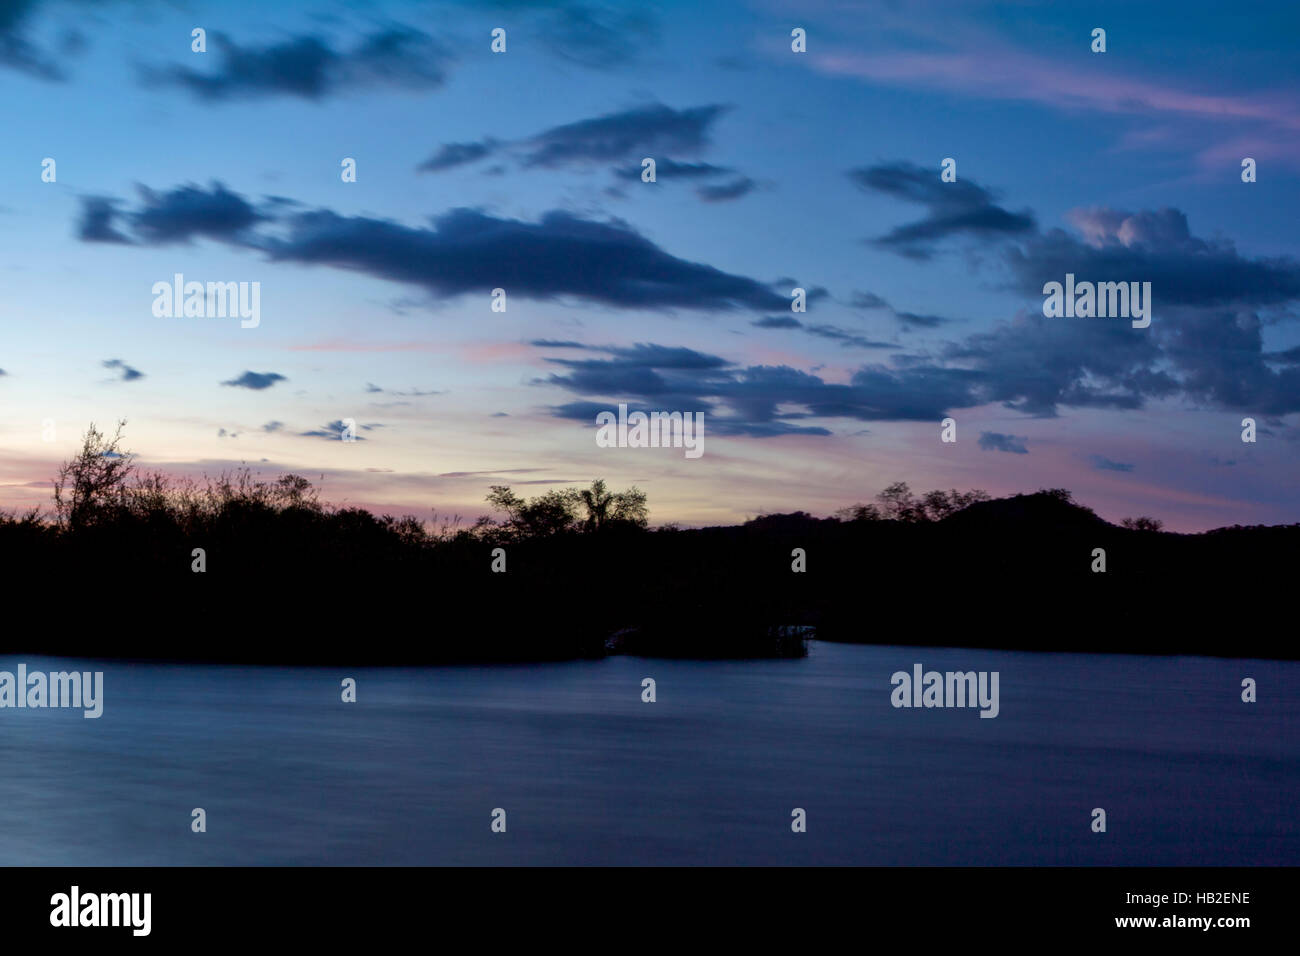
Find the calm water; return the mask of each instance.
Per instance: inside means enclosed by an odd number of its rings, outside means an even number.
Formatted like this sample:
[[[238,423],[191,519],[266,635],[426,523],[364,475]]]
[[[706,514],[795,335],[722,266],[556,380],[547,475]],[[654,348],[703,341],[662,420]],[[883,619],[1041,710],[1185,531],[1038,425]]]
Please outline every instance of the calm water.
[[[124,664],[0,656],[0,670],[103,669],[105,714],[89,721],[78,711],[0,709],[0,864],[75,865],[263,864],[1300,864],[1300,692],[1300,663],[1104,656],[812,644],[809,658],[797,661],[693,662],[614,658],[601,661],[484,668],[310,669]],[[1000,671],[1000,716],[981,720],[976,709],[893,709],[889,676],[919,661],[928,669]],[[1239,682],[1249,675],[1259,683],[1259,703],[1242,704]],[[358,679],[358,703],[340,702],[340,679]],[[1108,833],[1089,831],[1093,807],[1107,809]],[[791,808],[807,809],[807,833],[791,833]],[[508,833],[490,832],[490,812],[506,808]],[[207,810],[207,833],[189,831],[193,807]],[[656,679],[658,702],[642,704],[640,680]]]

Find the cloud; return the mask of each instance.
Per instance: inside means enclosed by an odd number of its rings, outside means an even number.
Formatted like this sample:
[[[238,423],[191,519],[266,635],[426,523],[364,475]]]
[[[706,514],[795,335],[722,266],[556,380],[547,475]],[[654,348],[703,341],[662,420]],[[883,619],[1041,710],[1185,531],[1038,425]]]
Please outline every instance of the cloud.
[[[108,197],[83,197],[81,215],[77,230],[78,239],[88,242],[100,242],[130,244],[133,240],[114,228],[113,223],[117,215],[117,201]]]
[[[317,429],[298,433],[300,437],[315,437],[341,441],[346,425],[342,420],[335,420]],[[382,427],[374,424],[357,426],[365,430],[370,430],[375,427]],[[353,434],[353,441],[363,441],[367,440],[364,436]]]
[[[478,142],[445,144],[432,156],[416,168],[418,172],[438,172],[475,162],[492,154],[498,147],[498,142],[489,138]]]
[[[259,373],[246,370],[243,374],[234,379],[220,383],[225,386],[241,387],[256,390],[263,390],[273,386],[276,382],[287,380],[285,376],[272,372]]]
[[[1122,472],[1132,472],[1135,466],[1133,464],[1117,462],[1103,456],[1094,454],[1090,456],[1090,460],[1095,468],[1099,470],[1106,470]]]
[[[55,58],[32,42],[27,35],[27,29],[32,13],[41,5],[37,0],[4,0],[0,5],[0,67],[11,69],[48,81],[61,81],[66,79],[66,75]],[[78,52],[75,43],[65,43],[64,55]]]
[[[508,148],[524,168],[553,168],[634,159],[639,163],[646,156],[656,157],[656,176],[662,168],[668,176],[678,175],[684,178],[729,174],[730,170],[703,164],[680,163],[662,154],[695,154],[708,147],[712,125],[729,107],[715,104],[679,110],[660,104],[650,104],[553,127],[521,140],[506,144],[488,137],[478,142],[444,144],[436,153],[417,168],[421,171],[436,171],[470,163]],[[640,168],[638,164],[633,177],[628,177],[629,169],[614,170],[621,177],[640,179]]]
[[[646,11],[625,9],[616,4],[572,3],[565,5],[543,21],[539,32],[545,44],[557,56],[590,68],[607,70],[635,63],[643,49],[659,41],[658,21]]]
[[[511,295],[543,301],[568,296],[619,308],[768,311],[788,307],[788,300],[768,284],[673,256],[644,237],[623,220],[595,221],[559,210],[545,213],[538,223],[494,217],[474,209],[457,208],[432,218],[432,228],[406,226],[389,220],[344,216],[327,209],[296,211],[282,202],[259,210],[217,182],[208,190],[189,185],[161,194],[141,186],[142,208],[114,213],[130,223],[140,244],[160,245],[200,236],[265,252],[271,260],[330,266],[412,285],[444,297],[503,288]],[[111,219],[99,222],[98,230],[111,229]],[[826,294],[822,289],[811,289],[809,299]],[[278,229],[257,229],[273,221]]]
[[[1026,443],[1028,439],[1012,435],[993,432],[982,432],[978,441],[978,445],[982,450],[1021,454],[1028,454]]]
[[[384,389],[368,383],[365,391],[368,393],[385,393],[402,397],[420,397],[445,394],[445,391],[439,390],[419,390],[413,387],[406,391],[398,390]],[[391,403],[394,404],[410,404],[408,403]]]
[[[732,175],[735,171],[730,168],[702,162],[697,163],[681,162],[666,158],[656,160],[656,183],[660,180],[718,178]],[[613,172],[617,177],[633,181],[639,181],[643,173],[643,167],[639,164],[616,168]]]
[[[268,422],[261,426],[262,430],[268,433],[273,433],[281,430],[285,427],[283,422],[274,420]]]
[[[1069,220],[1079,231],[1079,236],[1057,229],[1027,238],[1020,246],[1009,249],[1005,256],[1023,292],[1041,296],[1044,282],[1063,281],[1067,271],[1076,275],[1076,281],[1150,281],[1158,309],[1162,305],[1220,306],[1231,305],[1274,305],[1300,298],[1300,263],[1290,258],[1245,259],[1238,254],[1232,241],[1225,239],[1204,240],[1192,235],[1184,212],[1171,208],[1133,213],[1103,207],[1070,211]]]
[[[755,189],[757,185],[755,181],[747,177],[741,177],[727,183],[702,185],[696,189],[698,197],[707,202],[716,202],[729,201],[741,198]]]
[[[897,349],[901,347],[897,344],[872,340],[832,325],[822,324],[821,325],[805,326],[805,331],[811,335],[837,341],[844,347],[849,347],[869,349]]]
[[[783,366],[739,368],[717,357],[700,371],[667,367],[647,353],[647,361],[633,363],[616,354],[569,363],[567,372],[545,380],[581,397],[640,402],[659,409],[708,410],[732,434],[765,435],[808,430],[803,419],[939,420],[952,410],[996,403],[1028,415],[1052,417],[1063,407],[1131,410],[1157,399],[1185,398],[1202,405],[1280,418],[1300,410],[1300,350],[1265,351],[1258,306],[1286,304],[1300,298],[1294,260],[1242,258],[1225,240],[1205,241],[1192,236],[1181,213],[1171,210],[1135,214],[1097,209],[1073,217],[1081,233],[1031,234],[1006,248],[1007,260],[1035,305],[989,330],[937,345],[932,352],[896,352],[886,364],[864,365],[844,384],[826,382],[812,374]],[[1164,278],[1152,290],[1157,303],[1151,329],[1135,330],[1126,320],[1045,318],[1040,312],[1042,275],[1062,276],[1069,266],[1091,274],[1101,263],[1127,279],[1154,273]],[[792,328],[860,347],[887,347],[834,326],[806,326],[768,315],[751,323],[759,328]],[[1026,441],[1011,435],[984,439],[982,447],[1013,452]],[[553,414],[585,419],[591,401],[558,405]],[[1206,286],[1204,276],[1222,277],[1221,287]],[[857,300],[887,308],[881,298]],[[1160,306],[1162,287],[1173,304]]]
[[[590,347],[610,356],[604,359],[548,359],[566,369],[536,383],[562,388],[584,399],[552,407],[551,412],[557,417],[593,422],[595,414],[617,401],[652,410],[705,411],[711,429],[717,434],[769,437],[789,434],[830,435],[825,426],[802,424],[805,419],[893,420],[920,421],[941,419],[944,408],[974,404],[972,387],[980,376],[968,370],[918,366],[900,372],[878,365],[862,367],[852,375],[849,384],[829,383],[813,374],[785,366],[737,366],[718,356],[658,345],[642,345],[633,350],[611,347]]]
[[[874,240],[874,244],[911,258],[924,259],[931,257],[940,243],[955,236],[970,236],[986,240],[1010,237],[1034,231],[1035,222],[1030,212],[1013,213],[995,204],[992,193],[967,178],[951,183],[941,182],[937,170],[928,170],[907,162],[894,162],[848,171],[849,178],[862,188],[925,206],[928,214],[922,219],[896,228]]]
[[[876,293],[856,291],[850,296],[849,305],[854,308],[887,310],[906,329],[911,330],[936,328],[943,325],[951,324],[955,320],[941,316],[897,310]]]
[[[846,348],[879,349],[900,349],[900,345],[871,339],[840,327],[828,324],[806,325],[791,316],[769,316],[749,323],[753,327],[767,329],[799,329],[811,336],[836,341]]]
[[[569,164],[616,160],[655,154],[693,154],[707,147],[712,124],[729,108],[720,104],[677,110],[659,103],[553,127],[524,141],[524,165],[531,167],[555,167]]]
[[[412,228],[385,220],[342,216],[327,210],[300,214],[287,221],[287,237],[267,239],[262,245],[272,260],[326,265],[416,285],[442,297],[504,288],[509,295],[540,300],[569,296],[620,308],[679,308],[706,311],[744,309],[763,311],[785,307],[787,300],[764,283],[670,255],[620,220],[597,222],[560,211],[547,212],[538,223],[498,218],[470,209],[455,209],[434,218],[432,228]]]
[[[1105,57],[1054,58],[981,43],[979,51],[953,50],[872,51],[868,53],[831,51],[799,60],[817,71],[912,88],[938,89],[969,97],[1034,103],[1075,115],[1082,109],[1108,115],[1137,115],[1150,127],[1158,121],[1188,119],[1200,122],[1187,126],[1186,141],[1203,167],[1219,170],[1257,152],[1241,151],[1249,143],[1266,145],[1279,158],[1294,165],[1300,152],[1300,106],[1292,90],[1252,90],[1249,95],[1206,93],[1139,79],[1115,70]],[[941,37],[928,36],[924,45],[929,46]]]
[[[87,242],[137,243],[157,246],[191,241],[199,237],[234,243],[242,242],[251,229],[271,218],[273,213],[259,213],[247,200],[214,181],[208,189],[190,184],[160,193],[142,185],[137,187],[141,202],[135,210],[121,212],[119,201],[108,197],[83,197],[78,237]],[[118,220],[122,220],[135,238],[115,228]],[[271,204],[280,209],[286,203],[281,201]]]
[[[951,323],[952,319],[934,315],[926,315],[909,312],[894,311],[894,316],[904,326],[910,328],[934,328]]]
[[[341,93],[376,87],[425,90],[443,86],[452,56],[426,33],[407,27],[395,26],[370,34],[349,51],[340,51],[318,36],[304,35],[264,46],[241,46],[221,32],[208,37],[221,61],[216,71],[206,73],[177,65],[144,71],[143,79],[147,85],[180,87],[204,102],[279,96],[297,97],[315,101]]]
[[[679,162],[668,158],[656,159],[656,183],[670,183],[676,180],[703,180],[733,177],[729,182],[705,182],[696,187],[696,194],[703,202],[724,202],[741,198],[757,188],[758,183],[749,177],[737,174],[734,169],[702,162],[696,163]],[[631,181],[640,181],[644,169],[638,164],[613,169],[614,175],[619,178]],[[618,190],[619,197],[624,194]]]
[[[855,291],[850,298],[850,305],[856,308],[869,309],[891,309],[889,303],[877,294],[869,292],[863,292]]]
[[[113,359],[111,360],[105,360],[101,363],[104,368],[115,370],[120,372],[120,381],[128,382],[137,380],[144,377],[144,373],[128,365],[120,359]]]
[[[679,110],[660,104],[652,104],[553,127],[527,138],[505,143],[489,137],[479,141],[443,144],[431,157],[417,167],[417,172],[435,172],[462,166],[507,151],[523,169],[583,167],[607,161],[633,160],[633,164],[614,167],[612,172],[619,180],[640,181],[643,171],[641,161],[647,157],[655,158],[655,183],[730,178],[729,182],[705,182],[696,187],[697,196],[704,202],[721,202],[739,199],[756,189],[759,183],[727,167],[701,162],[684,162],[666,154],[696,154],[707,148],[713,123],[730,108],[716,104]],[[620,199],[627,194],[618,187],[608,187],[605,192]]]
[[[1147,331],[1120,329],[1126,322],[1102,319],[1025,319],[1014,335],[997,331],[987,338],[974,337],[967,342],[1000,372],[997,377],[1007,384],[1018,381],[1028,407],[1051,414],[1055,403],[1139,408],[1145,399],[1180,395],[1210,406],[1279,416],[1300,410],[1300,367],[1278,362],[1264,347],[1262,310],[1300,301],[1300,262],[1285,257],[1249,258],[1239,254],[1230,239],[1202,239],[1192,234],[1184,212],[1171,208],[1130,212],[1102,207],[1072,211],[1067,217],[1078,233],[1057,229],[1028,237],[1003,251],[1017,288],[1041,305],[1043,284],[1073,273],[1077,281],[1151,282],[1152,325]],[[1008,362],[1035,363],[1038,368],[1016,372]]]
[[[154,245],[189,241],[196,236],[232,242],[264,219],[245,199],[226,189],[220,182],[213,182],[209,192],[196,185],[187,185],[160,194],[143,185],[138,187],[142,205],[130,216],[132,229],[141,242]]]

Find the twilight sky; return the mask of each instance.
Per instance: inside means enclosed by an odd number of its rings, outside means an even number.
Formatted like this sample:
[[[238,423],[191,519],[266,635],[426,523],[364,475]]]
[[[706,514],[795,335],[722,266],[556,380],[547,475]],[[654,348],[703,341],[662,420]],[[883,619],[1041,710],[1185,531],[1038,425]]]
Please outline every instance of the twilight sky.
[[[1300,207],[1300,7],[1289,1],[1225,8],[1221,3],[859,2],[636,3],[450,2],[297,3],[23,0],[0,3],[0,92],[5,106],[0,178],[0,508],[49,502],[49,478],[89,424],[128,418],[127,443],[145,467],[199,476],[246,464],[268,478],[290,469],[323,480],[324,498],[395,512],[479,515],[492,483],[530,493],[598,478],[648,491],[652,523],[717,524],[780,509],[826,514],[903,479],[916,489],[981,487],[996,495],[1064,486],[1106,518],[1155,514],[1172,530],[1300,521],[1300,279],[1296,225]],[[1147,330],[1116,318],[1044,318],[1042,286],[1069,273],[1091,280],[1151,281],[1154,310]],[[704,451],[596,447],[594,415],[621,402],[646,410],[705,412]],[[195,282],[260,282],[260,325],[242,329],[237,318],[155,317],[153,285],[178,273]],[[336,423],[350,417],[362,441],[341,442]],[[940,419],[957,420],[957,443],[940,442]],[[657,183],[641,182],[642,157],[657,159]],[[1258,443],[1240,441],[1245,416],[1259,422]],[[808,289],[807,312],[790,311],[793,287]],[[1107,53],[1090,51],[1093,27],[1107,30]],[[792,28],[807,30],[807,53],[791,52]],[[1257,160],[1258,182],[1242,183],[1242,158]],[[207,53],[191,52],[193,28],[207,30]],[[490,51],[492,28],[506,29],[506,53]],[[957,182],[940,182],[943,158],[956,159]],[[492,312],[492,289],[506,289],[506,312]],[[343,158],[356,159],[356,182],[341,180]],[[56,160],[56,182],[41,181],[44,158]]]

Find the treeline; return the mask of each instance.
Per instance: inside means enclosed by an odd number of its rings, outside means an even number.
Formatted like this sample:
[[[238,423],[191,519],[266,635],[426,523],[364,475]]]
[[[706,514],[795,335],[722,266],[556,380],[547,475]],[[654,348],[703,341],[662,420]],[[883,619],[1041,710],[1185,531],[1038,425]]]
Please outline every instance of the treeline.
[[[798,656],[811,627],[823,639],[879,643],[1294,656],[1291,638],[1247,626],[1251,613],[1293,584],[1300,526],[1227,529],[1198,536],[1158,533],[1153,519],[1110,525],[1059,488],[996,500],[981,491],[935,491],[916,496],[901,482],[863,503],[822,519],[802,512],[765,515],[731,528],[650,528],[646,494],[635,488],[614,492],[602,481],[526,499],[499,485],[486,496],[495,513],[472,522],[427,522],[324,503],[310,480],[294,474],[262,481],[246,469],[198,482],[141,471],[122,445],[121,427],[110,436],[91,428],[80,451],[55,478],[54,510],[0,518],[0,565],[10,596],[50,612],[39,629],[6,629],[0,651],[297,662],[403,663],[597,656],[611,651],[672,656]]]

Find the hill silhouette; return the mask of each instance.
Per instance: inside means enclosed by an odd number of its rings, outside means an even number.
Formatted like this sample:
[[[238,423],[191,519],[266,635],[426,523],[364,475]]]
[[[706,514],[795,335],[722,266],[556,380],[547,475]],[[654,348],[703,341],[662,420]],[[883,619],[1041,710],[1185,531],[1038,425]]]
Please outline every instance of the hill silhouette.
[[[310,481],[293,474],[265,481],[246,471],[197,484],[135,473],[129,453],[92,428],[82,453],[60,471],[53,512],[0,517],[0,566],[14,606],[33,609],[30,626],[6,628],[0,651],[300,663],[403,663],[547,659],[620,653],[678,656],[789,656],[804,653],[804,637],[870,643],[1296,658],[1295,641],[1282,630],[1259,622],[1294,584],[1300,526],[1234,528],[1189,535],[1109,524],[1060,488],[993,500],[981,492],[931,492],[918,498],[901,482],[830,518],[798,512],[760,516],[741,525],[693,529],[649,528],[646,496],[637,489],[615,492],[599,481],[526,500],[498,485],[486,498],[498,512],[467,527],[453,521],[438,525],[322,503]]]

